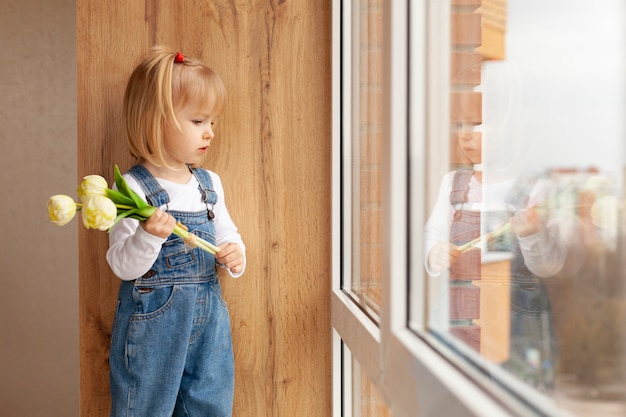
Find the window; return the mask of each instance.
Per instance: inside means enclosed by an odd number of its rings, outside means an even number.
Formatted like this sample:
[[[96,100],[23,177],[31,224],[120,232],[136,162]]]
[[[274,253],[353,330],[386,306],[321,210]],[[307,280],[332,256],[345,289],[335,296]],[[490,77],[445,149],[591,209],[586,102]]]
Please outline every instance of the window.
[[[414,410],[441,410],[440,398],[446,398],[444,410],[457,415],[459,410],[490,411],[499,408],[455,369],[455,365],[440,355],[430,344],[437,341],[422,331],[417,333],[408,327],[408,203],[408,131],[407,127],[408,73],[408,12],[413,22],[424,27],[426,22],[425,3],[409,2],[369,1],[333,2],[335,44],[333,128],[335,135],[334,145],[333,220],[333,263],[334,289],[332,298],[333,326],[336,332],[335,375],[344,377],[335,381],[335,415],[360,415],[374,411],[352,401],[376,390],[387,405],[392,404],[396,416],[402,409],[406,415],[412,415]],[[458,373],[457,386],[464,387],[462,396],[450,397],[450,388],[443,381],[450,378],[452,372]],[[382,33],[380,26],[394,29],[388,33],[394,38],[380,42],[376,35]],[[384,66],[395,72],[384,79],[375,73]],[[424,44],[426,32],[416,34],[416,42]],[[425,381],[428,388],[417,390],[417,384]],[[381,223],[377,226],[368,222],[373,218]],[[387,141],[384,137],[397,137],[401,140]],[[352,378],[356,375],[366,378],[360,382]],[[424,90],[425,84],[421,81],[419,88]],[[391,241],[394,249],[385,244]],[[423,45],[421,55],[427,50]]]
[[[333,231],[333,272],[332,317],[335,334],[335,416],[413,416],[418,411],[432,415],[556,415],[563,409],[574,415],[623,415],[626,409],[626,291],[624,284],[623,196],[625,161],[626,50],[623,43],[626,5],[620,0],[608,0],[591,6],[581,0],[414,0],[410,1],[356,0],[333,2]]]

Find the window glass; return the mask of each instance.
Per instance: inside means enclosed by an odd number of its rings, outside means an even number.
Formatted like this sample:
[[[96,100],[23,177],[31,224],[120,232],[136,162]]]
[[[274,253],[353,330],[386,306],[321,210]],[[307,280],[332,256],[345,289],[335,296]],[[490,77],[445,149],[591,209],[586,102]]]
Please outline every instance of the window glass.
[[[350,378],[346,387],[344,387],[345,391],[351,393],[350,402],[348,406],[344,408],[343,414],[352,417],[391,417],[392,415],[382,395],[368,376],[362,369],[358,362],[352,355],[348,348],[344,346],[344,351],[345,355],[344,362],[347,366],[343,373]]]
[[[382,162],[381,158],[382,128],[382,0],[359,0],[353,2],[353,34],[352,111],[352,138],[351,142],[352,186],[352,266],[351,283],[344,282],[344,289],[348,290],[359,304],[376,320],[380,313],[381,299],[381,202],[381,186]]]
[[[427,138],[427,144],[411,144],[441,151],[438,158],[427,161],[425,181],[419,169],[411,169],[415,176],[411,192],[422,198],[427,207],[426,218],[412,219],[415,238],[423,229],[424,265],[414,266],[413,274],[427,274],[427,322],[433,334],[503,387],[518,395],[521,385],[577,415],[623,415],[626,410],[626,320],[625,253],[623,224],[625,145],[625,3],[621,0],[608,0],[596,3],[580,0],[486,0],[475,2],[451,0],[449,66],[441,70],[449,76],[449,135]]]

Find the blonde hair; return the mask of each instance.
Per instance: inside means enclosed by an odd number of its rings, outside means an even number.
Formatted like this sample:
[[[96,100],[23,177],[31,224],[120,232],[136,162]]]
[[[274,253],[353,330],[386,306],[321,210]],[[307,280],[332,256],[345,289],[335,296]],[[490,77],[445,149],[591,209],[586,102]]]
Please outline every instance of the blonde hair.
[[[131,154],[140,160],[149,162],[157,166],[167,166],[164,148],[163,134],[166,123],[170,120],[179,128],[173,109],[180,106],[195,105],[210,110],[210,114],[217,116],[221,114],[226,98],[225,87],[220,77],[212,70],[200,61],[194,58],[185,57],[182,62],[174,62],[178,52],[157,44],[152,51],[134,70],[129,79],[124,96],[123,111],[127,139]]]

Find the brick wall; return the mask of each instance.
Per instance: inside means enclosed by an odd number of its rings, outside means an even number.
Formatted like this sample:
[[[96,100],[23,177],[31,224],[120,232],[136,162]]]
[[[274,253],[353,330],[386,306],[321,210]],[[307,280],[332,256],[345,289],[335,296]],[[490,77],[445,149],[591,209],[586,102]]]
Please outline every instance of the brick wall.
[[[483,60],[504,58],[504,40],[506,0],[451,0],[451,11],[450,102],[450,158],[451,170],[470,163],[461,153],[458,146],[458,135],[465,134],[480,136],[480,132],[470,130],[482,123],[482,93],[473,90],[481,83],[481,69]],[[452,320],[451,333],[478,351],[484,352],[485,324],[493,322],[483,320],[483,326],[479,325],[481,314],[493,300],[485,300],[484,284],[477,283],[484,275],[479,249],[472,249],[468,255],[468,261],[463,265],[464,270],[462,275],[458,277],[451,273],[450,290],[450,319]],[[498,324],[498,335],[505,333]]]
[[[359,243],[359,274],[358,293],[362,302],[377,313],[381,304],[381,261],[382,255],[381,200],[382,161],[381,157],[383,140],[382,133],[382,55],[383,51],[382,14],[382,0],[361,0],[358,14],[360,32],[359,55],[359,105],[358,143],[359,155],[358,164],[359,186],[359,221],[358,228],[360,236]]]

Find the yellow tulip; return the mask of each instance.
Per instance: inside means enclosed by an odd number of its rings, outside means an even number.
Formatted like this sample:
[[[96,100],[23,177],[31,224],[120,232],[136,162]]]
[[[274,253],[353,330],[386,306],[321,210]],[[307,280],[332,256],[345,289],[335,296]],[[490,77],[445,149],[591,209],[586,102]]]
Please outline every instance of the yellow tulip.
[[[114,202],[105,196],[97,195],[90,198],[85,202],[83,203],[82,212],[83,225],[88,229],[97,229],[102,231],[106,231],[113,226],[117,213],[117,208]]]
[[[106,191],[108,187],[107,181],[102,176],[96,175],[89,175],[84,177],[82,181],[77,190],[77,192],[81,202],[86,203],[91,197],[98,196],[106,196]]]
[[[64,195],[54,195],[49,198],[48,203],[48,214],[51,222],[59,226],[65,225],[72,220],[76,213],[76,204],[70,196]]]

